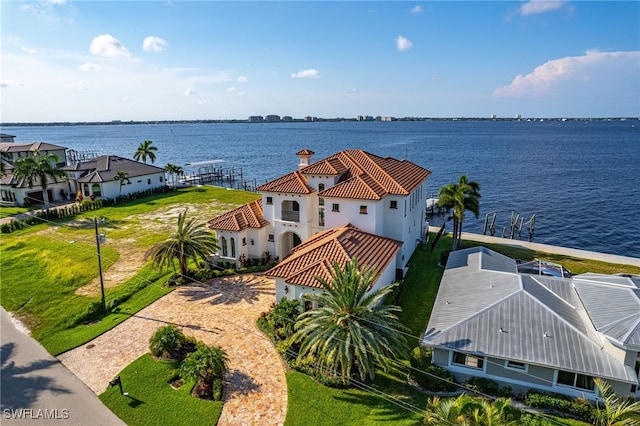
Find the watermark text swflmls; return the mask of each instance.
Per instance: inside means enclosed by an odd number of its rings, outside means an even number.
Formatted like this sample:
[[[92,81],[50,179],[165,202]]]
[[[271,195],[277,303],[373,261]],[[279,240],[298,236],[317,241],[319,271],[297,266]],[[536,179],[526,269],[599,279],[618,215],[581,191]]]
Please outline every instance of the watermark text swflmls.
[[[8,419],[50,420],[64,420],[70,418],[70,414],[68,409],[61,409],[21,408],[15,409],[3,409],[3,418]]]

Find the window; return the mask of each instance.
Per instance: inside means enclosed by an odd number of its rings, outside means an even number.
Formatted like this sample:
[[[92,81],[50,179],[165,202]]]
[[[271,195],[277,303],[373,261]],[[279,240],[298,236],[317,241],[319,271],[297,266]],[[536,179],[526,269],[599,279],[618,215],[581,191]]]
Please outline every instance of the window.
[[[231,253],[231,257],[234,258],[236,257],[235,248],[235,240],[234,238],[230,238]]]
[[[584,390],[594,391],[594,386],[593,377],[576,373],[569,372],[558,370],[557,384],[560,385],[572,387]]]
[[[311,310],[313,307],[313,305],[311,301],[305,301],[304,304],[304,310],[305,312]]]
[[[88,197],[90,193],[88,184],[85,183],[83,186],[83,193],[85,197]]]
[[[319,226],[324,226],[325,224],[325,215],[324,208],[320,208],[319,211]]]
[[[453,360],[453,364],[461,365],[467,367],[473,368],[482,369],[484,364],[484,358],[477,357],[472,355],[468,355],[463,353],[458,352],[454,352]]]
[[[318,201],[319,206],[324,206],[325,202],[324,203],[324,198],[319,198]]]
[[[363,206],[361,205],[359,209],[359,213],[362,214],[367,214],[367,206]]]
[[[337,203],[333,203],[332,206],[332,210],[333,212],[337,212],[341,211],[339,209],[339,204]]]
[[[221,237],[221,241],[222,255],[223,257],[227,257],[228,255],[227,241],[225,237]]]
[[[159,178],[160,183],[164,182],[163,181],[163,177],[161,175]]]
[[[520,362],[509,360],[508,359],[505,363],[505,368],[510,369],[521,371],[525,371],[525,373],[528,369],[528,368],[527,364]]]
[[[148,178],[148,185],[151,185],[151,178]]]
[[[267,197],[266,198],[266,204],[273,204],[273,198],[269,196]]]
[[[242,245],[245,246],[247,245],[246,238],[242,238]]]
[[[95,183],[92,186],[92,192],[94,196],[100,197],[101,195],[101,189],[99,184]]]
[[[319,183],[318,188],[319,191],[324,191],[325,189],[325,184],[323,183]]]
[[[393,209],[397,209],[397,200],[391,200],[390,203],[390,208]]]
[[[268,234],[268,241],[272,242],[275,241],[274,238],[274,234]]]

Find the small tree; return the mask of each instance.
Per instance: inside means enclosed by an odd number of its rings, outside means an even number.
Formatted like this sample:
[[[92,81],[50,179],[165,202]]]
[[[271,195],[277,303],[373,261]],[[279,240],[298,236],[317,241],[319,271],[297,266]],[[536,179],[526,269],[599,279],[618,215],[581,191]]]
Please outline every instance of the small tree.
[[[199,342],[197,350],[189,355],[183,362],[179,370],[179,374],[183,379],[196,381],[193,392],[201,396],[210,396],[217,401],[221,398],[221,383],[229,361],[226,353],[221,347],[205,345]],[[216,387],[216,383],[220,384]]]
[[[149,350],[155,357],[167,359],[183,360],[187,354],[196,351],[196,340],[190,337],[186,337],[175,324],[170,324],[159,328],[150,339],[149,344]]]
[[[114,176],[114,180],[118,180],[120,184],[119,189],[119,196],[121,195],[122,187],[126,184],[131,183],[130,179],[128,177],[128,173],[123,171],[118,171]]]

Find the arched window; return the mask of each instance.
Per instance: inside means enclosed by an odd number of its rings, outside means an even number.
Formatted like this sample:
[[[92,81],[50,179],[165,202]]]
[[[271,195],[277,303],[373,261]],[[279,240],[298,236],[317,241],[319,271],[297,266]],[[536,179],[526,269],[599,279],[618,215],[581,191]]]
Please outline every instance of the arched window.
[[[223,257],[227,257],[228,256],[228,252],[227,241],[225,237],[221,237],[221,241],[222,255]]]
[[[85,183],[83,186],[83,193],[85,197],[88,197],[90,195],[89,188],[88,184]]]
[[[231,257],[234,258],[236,257],[235,243],[235,239],[234,238],[230,238],[231,253]]]
[[[98,196],[98,197],[101,196],[101,188],[99,184],[95,183],[92,186],[92,191],[93,195]]]

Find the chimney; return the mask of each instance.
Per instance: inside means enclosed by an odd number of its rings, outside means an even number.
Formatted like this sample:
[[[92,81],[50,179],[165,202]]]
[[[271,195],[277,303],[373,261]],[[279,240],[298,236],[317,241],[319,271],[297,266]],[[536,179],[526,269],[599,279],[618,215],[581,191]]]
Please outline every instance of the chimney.
[[[300,161],[298,166],[299,170],[311,164],[311,157],[315,154],[312,150],[304,149],[296,153]]]

